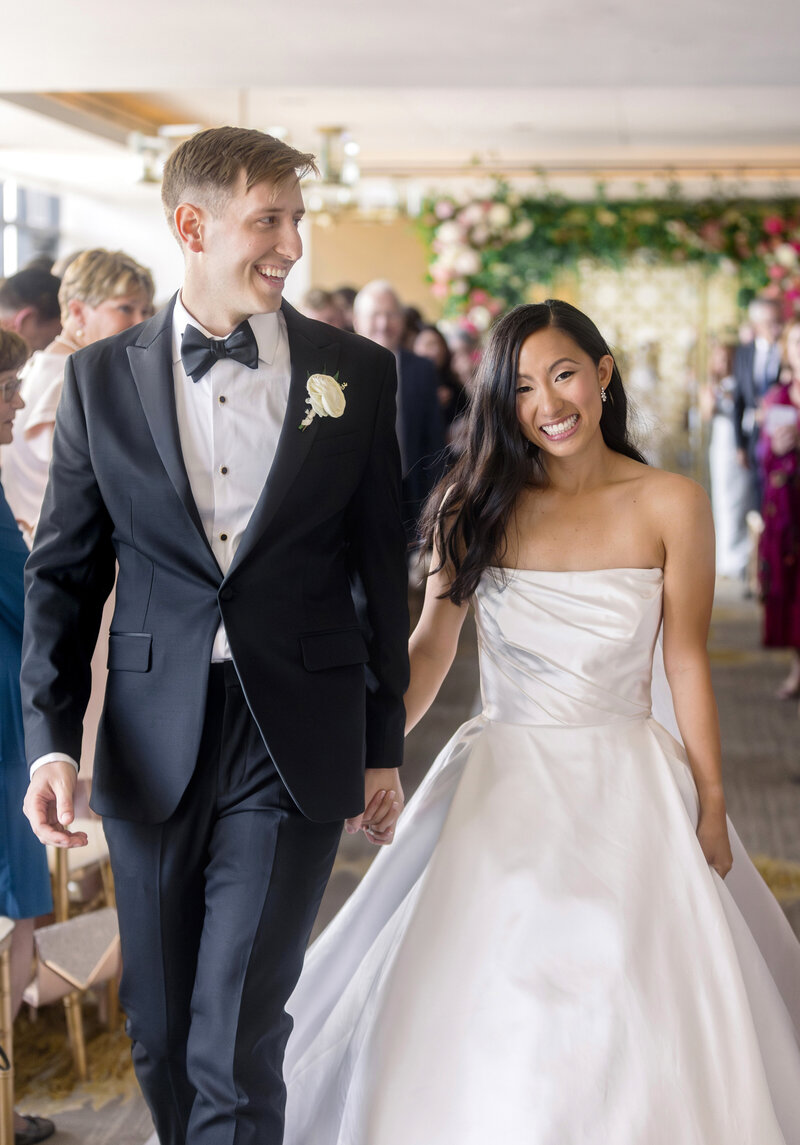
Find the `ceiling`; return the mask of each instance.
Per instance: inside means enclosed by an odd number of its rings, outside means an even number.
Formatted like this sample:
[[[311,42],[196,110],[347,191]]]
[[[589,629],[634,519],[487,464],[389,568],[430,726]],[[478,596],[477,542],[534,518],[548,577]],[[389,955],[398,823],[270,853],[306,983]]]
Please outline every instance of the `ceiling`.
[[[130,8],[92,0],[38,0],[4,17],[0,115],[0,168],[39,178],[107,185],[135,181],[138,168],[125,143],[131,129],[153,135],[164,123],[236,124],[284,129],[290,141],[303,149],[317,150],[320,126],[344,124],[359,143],[362,174],[373,179],[405,177],[430,183],[492,170],[528,177],[541,168],[561,178],[707,172],[800,180],[800,5],[794,0],[670,0],[576,0],[486,3],[475,0],[407,0],[402,6],[308,0],[303,6],[246,0],[141,0]]]

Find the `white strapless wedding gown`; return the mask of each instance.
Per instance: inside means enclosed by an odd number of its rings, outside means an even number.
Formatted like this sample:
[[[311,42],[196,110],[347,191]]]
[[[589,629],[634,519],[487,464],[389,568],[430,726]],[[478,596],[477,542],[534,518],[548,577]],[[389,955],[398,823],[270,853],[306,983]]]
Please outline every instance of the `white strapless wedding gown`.
[[[504,583],[487,573],[476,597],[484,710],[447,744],[402,818],[395,844],[381,852],[356,892],[312,948],[289,1008],[296,1020],[285,1060],[288,1095],[286,1145],[800,1145],[800,946],[734,834],[735,866],[725,883],[707,866],[695,836],[697,794],[675,726],[658,654],[653,687],[657,720],[651,712],[651,673],[661,619],[662,573],[657,569],[616,569],[576,573],[509,572]]]

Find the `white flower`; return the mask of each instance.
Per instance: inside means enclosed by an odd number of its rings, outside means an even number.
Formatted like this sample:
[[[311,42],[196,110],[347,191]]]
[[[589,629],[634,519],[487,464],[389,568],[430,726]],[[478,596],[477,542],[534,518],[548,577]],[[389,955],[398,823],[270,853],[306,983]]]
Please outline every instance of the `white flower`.
[[[330,416],[336,418],[341,417],[345,410],[346,402],[342,389],[346,388],[346,383],[341,384],[334,378],[329,375],[317,373],[310,376],[306,384],[308,395],[305,403],[311,408],[298,428],[305,429],[310,424],[315,416]]]
[[[454,266],[455,270],[461,275],[470,276],[478,273],[481,267],[481,261],[479,256],[474,250],[466,249],[461,252],[455,261]]]
[[[472,202],[462,209],[457,216],[459,222],[465,227],[469,227],[474,225],[481,221],[483,217],[483,209],[479,203]]]
[[[456,221],[451,221],[443,222],[436,230],[436,236],[439,241],[444,244],[459,243],[463,238],[463,229]]]
[[[782,243],[775,249],[774,254],[775,261],[781,266],[788,269],[792,269],[798,264],[798,257],[797,252],[791,244],[787,243]]]
[[[519,221],[511,230],[511,237],[518,241],[528,238],[535,228],[532,220],[526,218]]]
[[[471,229],[471,239],[474,244],[479,247],[484,245],[488,242],[491,233],[488,227],[481,223]]]
[[[508,206],[504,203],[493,203],[488,212],[488,222],[491,227],[499,230],[509,226],[512,220],[512,213]]]
[[[491,324],[492,318],[491,312],[484,306],[475,306],[469,312],[467,316],[469,322],[480,332],[485,332]]]

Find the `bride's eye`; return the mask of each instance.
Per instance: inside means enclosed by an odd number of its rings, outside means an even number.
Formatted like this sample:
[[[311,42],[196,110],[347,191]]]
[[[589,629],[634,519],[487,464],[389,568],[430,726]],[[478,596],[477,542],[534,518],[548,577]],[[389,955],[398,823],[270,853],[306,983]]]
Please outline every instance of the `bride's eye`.
[[[574,371],[569,370],[561,372],[556,378],[555,381],[557,382],[568,379],[570,377],[574,375]]]
[[[518,394],[526,393],[527,392],[531,392],[532,388],[530,385],[524,384],[517,387],[516,392]]]

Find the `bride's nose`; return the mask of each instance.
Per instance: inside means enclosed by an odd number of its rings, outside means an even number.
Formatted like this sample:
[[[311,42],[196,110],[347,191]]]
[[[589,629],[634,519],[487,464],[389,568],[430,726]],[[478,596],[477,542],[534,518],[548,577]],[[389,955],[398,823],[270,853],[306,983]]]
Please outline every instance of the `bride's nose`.
[[[543,419],[548,420],[556,418],[562,410],[564,405],[561,395],[551,386],[549,385],[544,387],[540,393],[539,410],[539,414]]]

